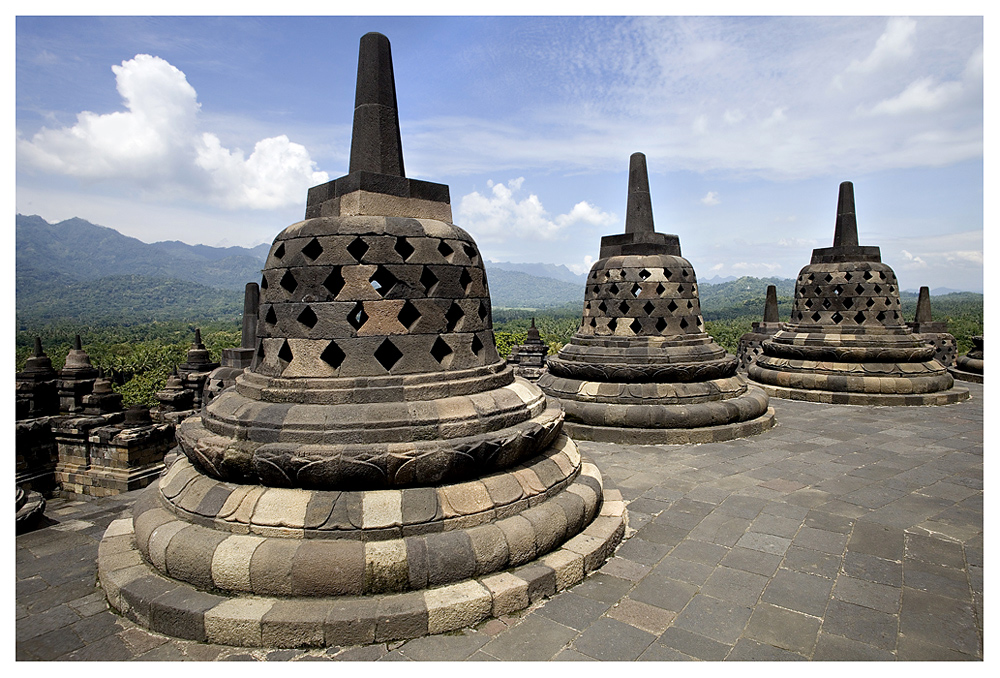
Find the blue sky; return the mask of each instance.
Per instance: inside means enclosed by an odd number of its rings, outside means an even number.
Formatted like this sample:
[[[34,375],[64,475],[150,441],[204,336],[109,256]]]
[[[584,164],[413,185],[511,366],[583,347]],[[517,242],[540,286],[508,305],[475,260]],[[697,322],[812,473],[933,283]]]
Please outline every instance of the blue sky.
[[[831,245],[839,181],[854,181],[861,245],[879,245],[903,286],[983,290],[983,21],[981,17],[19,17],[16,21],[16,210],[55,221],[77,216],[144,240],[250,246],[270,241],[282,228],[302,218],[307,187],[347,173],[358,41],[367,30],[385,32],[392,44],[406,175],[450,185],[455,222],[474,236],[487,260],[559,263],[584,273],[597,255],[600,236],[623,231],[629,154],[646,153],[657,230],[679,234],[683,251],[703,280],[716,275],[795,276],[814,248]]]

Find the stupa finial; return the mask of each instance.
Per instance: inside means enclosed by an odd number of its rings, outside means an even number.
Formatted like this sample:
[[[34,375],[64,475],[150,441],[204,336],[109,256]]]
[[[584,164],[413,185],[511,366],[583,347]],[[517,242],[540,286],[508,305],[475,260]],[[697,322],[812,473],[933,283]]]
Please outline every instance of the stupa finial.
[[[42,345],[40,337],[36,336],[34,340],[34,348],[33,357],[40,357],[45,356]]]
[[[639,151],[630,155],[629,178],[625,233],[654,233],[654,226],[645,155]]]
[[[75,336],[73,348],[75,350],[82,350],[82,346],[81,337],[78,333]]]
[[[778,305],[776,295],[776,285],[768,285],[766,293],[766,297],[764,315],[764,323],[775,323],[779,322]]]
[[[928,323],[932,322],[931,308],[930,303],[929,287],[925,286],[921,286],[918,299],[915,320],[916,323]]]
[[[370,32],[363,36],[360,42],[355,106],[349,172],[362,171],[404,177],[404,169],[390,46],[388,38],[380,33]]]
[[[853,186],[852,182],[846,181],[841,183],[838,202],[837,215],[833,247],[857,247],[859,243]]]

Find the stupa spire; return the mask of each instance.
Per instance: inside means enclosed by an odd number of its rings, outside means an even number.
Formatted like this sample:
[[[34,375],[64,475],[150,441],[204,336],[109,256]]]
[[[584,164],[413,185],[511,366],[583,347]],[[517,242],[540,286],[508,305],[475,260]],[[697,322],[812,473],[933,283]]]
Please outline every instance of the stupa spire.
[[[859,243],[858,238],[858,231],[853,186],[852,182],[846,181],[840,184],[834,240],[833,247],[857,247]]]
[[[629,178],[625,233],[654,233],[654,225],[645,155],[639,151],[630,155]]]
[[[764,315],[764,323],[775,323],[779,322],[778,307],[776,295],[776,285],[768,285],[766,293],[766,297]]]
[[[36,336],[34,340],[34,348],[33,357],[40,357],[45,356],[42,345],[40,337]]]
[[[915,321],[917,323],[928,323],[932,322],[931,308],[930,303],[929,287],[925,286],[921,286],[918,298]]]
[[[363,171],[405,177],[389,38],[379,33],[370,32],[362,37],[360,42],[355,106],[349,172]]]

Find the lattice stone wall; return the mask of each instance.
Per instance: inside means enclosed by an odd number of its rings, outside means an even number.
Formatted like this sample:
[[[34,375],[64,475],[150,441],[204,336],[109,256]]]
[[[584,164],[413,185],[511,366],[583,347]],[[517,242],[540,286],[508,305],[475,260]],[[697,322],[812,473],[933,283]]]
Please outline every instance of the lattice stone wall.
[[[796,281],[796,294],[791,315],[791,323],[824,325],[827,332],[830,326],[838,326],[846,330],[859,327],[905,326],[901,312],[897,281],[894,272],[885,264],[867,262],[829,264],[811,264],[803,269]]]

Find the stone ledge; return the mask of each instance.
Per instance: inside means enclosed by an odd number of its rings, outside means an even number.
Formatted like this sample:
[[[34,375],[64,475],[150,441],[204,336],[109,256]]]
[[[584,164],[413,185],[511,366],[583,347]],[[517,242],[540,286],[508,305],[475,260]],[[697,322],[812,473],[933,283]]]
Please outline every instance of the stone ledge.
[[[984,375],[965,371],[957,368],[958,367],[949,367],[948,370],[954,379],[974,383],[984,384]]]
[[[970,397],[969,391],[962,387],[954,387],[940,392],[921,394],[890,394],[841,392],[800,389],[776,386],[754,382],[771,397],[829,404],[868,406],[937,406],[954,404],[966,400]]]
[[[626,514],[623,502],[609,501],[603,512],[579,536],[583,538],[569,542],[540,559],[508,571],[422,591],[371,596],[348,596],[333,598],[285,598],[249,596],[226,597],[205,592],[165,577],[144,561],[137,565],[114,557],[132,553],[140,555],[133,541],[132,518],[112,521],[100,546],[98,558],[98,577],[111,605],[131,620],[167,635],[213,643],[253,647],[294,647],[344,645],[405,639],[462,629],[492,616],[514,612],[576,584],[605,561],[624,534]]]
[[[600,426],[566,421],[563,426],[564,431],[574,439],[608,443],[654,445],[695,444],[721,442],[759,434],[775,426],[774,407],[768,407],[765,413],[754,419],[725,425],[688,429],[661,429]]]

